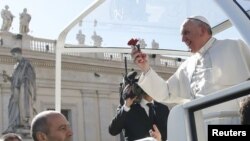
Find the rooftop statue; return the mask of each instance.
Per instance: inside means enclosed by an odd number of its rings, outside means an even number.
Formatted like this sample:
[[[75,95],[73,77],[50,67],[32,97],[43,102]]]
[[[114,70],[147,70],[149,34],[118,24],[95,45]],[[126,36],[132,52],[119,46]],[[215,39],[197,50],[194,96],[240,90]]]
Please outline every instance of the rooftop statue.
[[[14,15],[9,11],[9,7],[10,6],[6,5],[4,10],[3,8],[1,12],[1,16],[3,20],[3,21],[1,29],[1,31],[9,31],[13,21]]]
[[[101,36],[97,35],[95,31],[94,32],[94,33],[91,37],[94,43],[93,46],[100,47],[101,47],[102,42],[103,40]]]
[[[29,24],[31,20],[31,15],[27,13],[27,9],[25,8],[24,8],[22,13],[20,15],[20,24],[19,33],[23,34],[27,34],[30,30],[29,29]]]
[[[85,44],[85,35],[81,33],[83,32],[80,30],[79,29],[78,35],[77,33],[76,38],[78,42],[78,44],[83,45]]]
[[[146,44],[144,39],[140,39],[139,42],[141,48],[144,48],[148,45]]]
[[[159,43],[157,43],[153,38],[151,45],[152,45],[152,49],[159,49]]]

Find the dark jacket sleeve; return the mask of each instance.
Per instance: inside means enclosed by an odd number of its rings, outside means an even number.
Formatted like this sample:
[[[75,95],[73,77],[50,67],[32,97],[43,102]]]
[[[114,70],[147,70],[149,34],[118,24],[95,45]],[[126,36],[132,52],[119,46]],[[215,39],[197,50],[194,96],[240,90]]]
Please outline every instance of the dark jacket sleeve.
[[[126,117],[128,113],[128,111],[127,113],[124,109],[124,107],[120,107],[118,111],[114,118],[112,120],[109,126],[109,133],[114,136],[120,133],[121,133],[121,132],[125,125]]]

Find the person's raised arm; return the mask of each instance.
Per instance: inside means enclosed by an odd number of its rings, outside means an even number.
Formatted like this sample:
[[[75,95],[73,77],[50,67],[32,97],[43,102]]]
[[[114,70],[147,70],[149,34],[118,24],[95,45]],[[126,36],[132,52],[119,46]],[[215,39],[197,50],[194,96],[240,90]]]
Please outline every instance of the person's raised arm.
[[[134,60],[134,63],[140,68],[143,73],[146,73],[150,68],[150,66],[148,60],[148,56],[140,50],[140,44],[138,44],[138,41],[140,40],[136,39],[131,39],[128,43],[129,47],[130,45],[132,49],[131,51],[131,55]]]

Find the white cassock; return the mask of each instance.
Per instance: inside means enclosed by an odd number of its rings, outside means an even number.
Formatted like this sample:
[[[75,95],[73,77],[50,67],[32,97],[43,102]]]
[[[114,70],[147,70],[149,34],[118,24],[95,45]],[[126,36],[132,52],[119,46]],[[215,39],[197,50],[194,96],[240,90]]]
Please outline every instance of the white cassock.
[[[194,54],[185,61],[181,65],[175,73],[166,81],[159,77],[157,73],[151,68],[146,74],[141,75],[138,83],[146,93],[147,93],[157,101],[165,103],[182,103],[198,97],[206,95],[211,93],[240,83],[247,80],[250,76],[250,52],[248,47],[243,41],[239,40],[218,40],[212,37],[202,48],[199,52]],[[207,114],[209,112],[221,110],[228,111],[239,111],[239,105],[238,100],[234,100],[218,105],[216,105],[216,109],[212,107],[209,109],[203,110],[203,114]],[[230,121],[226,120],[222,121],[212,121],[217,124],[220,123],[225,122],[225,124],[240,124],[239,119],[236,121]]]

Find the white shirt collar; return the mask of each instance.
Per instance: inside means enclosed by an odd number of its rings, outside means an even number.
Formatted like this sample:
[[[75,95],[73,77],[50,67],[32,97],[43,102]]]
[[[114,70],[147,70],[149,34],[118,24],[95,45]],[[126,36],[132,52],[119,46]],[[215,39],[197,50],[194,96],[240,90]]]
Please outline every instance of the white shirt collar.
[[[140,103],[142,107],[147,107],[147,105],[145,104],[149,103],[153,103],[154,105],[154,100],[153,100],[149,102],[143,98],[142,99]]]
[[[197,53],[201,55],[201,56],[205,54],[206,52],[212,45],[216,39],[213,37],[211,37],[206,43]]]
[[[142,99],[140,103],[141,107],[143,107],[145,110],[148,116],[149,114],[149,107],[145,104],[149,103],[153,103],[154,105],[154,100],[153,100],[150,102],[149,102],[143,98]]]

